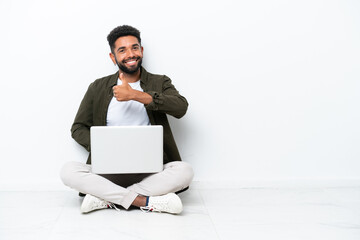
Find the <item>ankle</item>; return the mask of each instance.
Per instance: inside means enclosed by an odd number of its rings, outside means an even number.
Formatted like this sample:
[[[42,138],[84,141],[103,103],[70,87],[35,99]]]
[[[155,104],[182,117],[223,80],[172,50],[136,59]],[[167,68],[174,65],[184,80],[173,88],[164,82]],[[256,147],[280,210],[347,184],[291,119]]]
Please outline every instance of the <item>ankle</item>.
[[[148,197],[138,195],[133,202],[132,205],[138,207],[144,207],[146,206],[148,201]]]

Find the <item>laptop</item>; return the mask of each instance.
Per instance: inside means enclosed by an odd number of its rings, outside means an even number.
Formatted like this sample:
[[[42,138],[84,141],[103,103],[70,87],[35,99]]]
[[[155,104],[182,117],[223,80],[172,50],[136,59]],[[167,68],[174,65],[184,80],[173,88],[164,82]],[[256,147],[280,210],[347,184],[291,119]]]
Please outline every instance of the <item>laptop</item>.
[[[95,126],[91,127],[90,131],[92,172],[99,174],[117,174],[140,173],[155,173],[163,170],[163,127],[155,125],[157,126]]]

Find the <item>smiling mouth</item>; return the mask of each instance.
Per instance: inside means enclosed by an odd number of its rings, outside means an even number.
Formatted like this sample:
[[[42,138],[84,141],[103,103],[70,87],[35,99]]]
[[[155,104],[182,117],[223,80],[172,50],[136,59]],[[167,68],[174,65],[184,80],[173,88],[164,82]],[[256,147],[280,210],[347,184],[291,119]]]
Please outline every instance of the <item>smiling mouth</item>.
[[[124,61],[124,63],[130,66],[131,66],[135,65],[138,61],[138,58],[134,59],[131,59]]]
[[[137,61],[135,60],[133,60],[125,63],[128,65],[135,65]]]

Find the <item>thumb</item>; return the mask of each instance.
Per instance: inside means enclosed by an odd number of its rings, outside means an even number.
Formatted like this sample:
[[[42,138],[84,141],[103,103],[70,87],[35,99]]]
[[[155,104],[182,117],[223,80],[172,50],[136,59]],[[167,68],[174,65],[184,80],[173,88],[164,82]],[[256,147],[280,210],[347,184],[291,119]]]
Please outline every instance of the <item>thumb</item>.
[[[128,84],[127,79],[126,81],[125,77],[123,73],[120,73],[120,77],[119,75],[121,82],[122,80],[122,84]]]

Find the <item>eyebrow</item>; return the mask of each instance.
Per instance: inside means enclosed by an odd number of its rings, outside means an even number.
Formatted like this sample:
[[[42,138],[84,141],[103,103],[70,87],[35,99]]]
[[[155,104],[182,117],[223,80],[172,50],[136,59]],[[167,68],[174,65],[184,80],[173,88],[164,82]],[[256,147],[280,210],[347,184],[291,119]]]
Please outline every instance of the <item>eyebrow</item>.
[[[120,50],[127,48],[123,46],[124,47],[119,47],[117,50],[117,52]],[[137,46],[140,47],[140,44],[136,43],[137,44],[133,44],[131,47]]]

